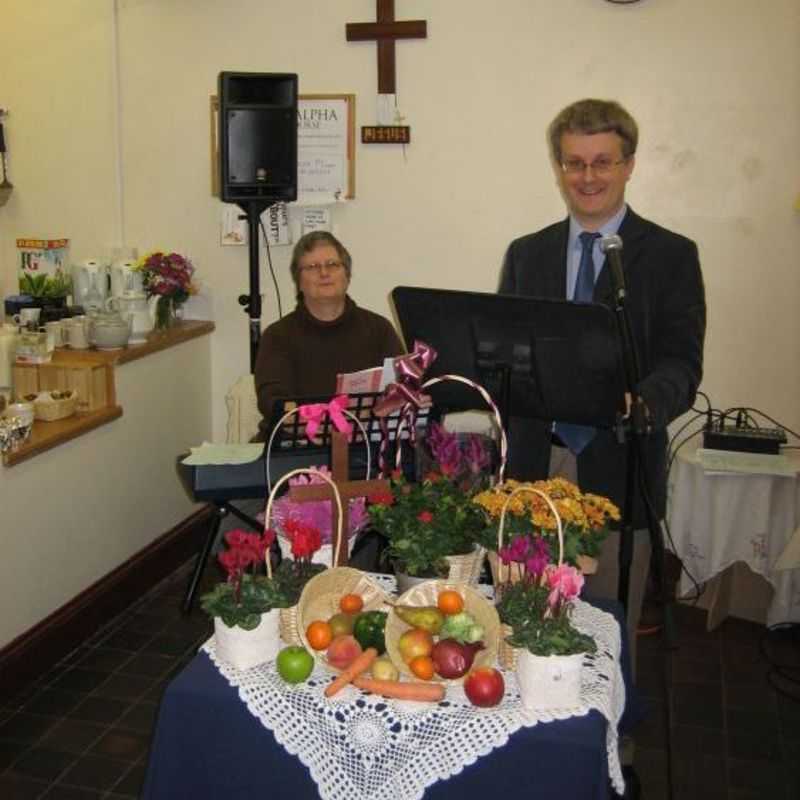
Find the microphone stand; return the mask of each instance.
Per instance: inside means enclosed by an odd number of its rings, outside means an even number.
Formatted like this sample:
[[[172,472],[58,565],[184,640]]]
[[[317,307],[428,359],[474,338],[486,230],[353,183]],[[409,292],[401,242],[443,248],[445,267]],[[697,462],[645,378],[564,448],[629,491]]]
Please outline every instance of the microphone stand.
[[[627,613],[629,599],[630,577],[634,548],[634,494],[638,479],[642,495],[651,540],[653,575],[662,607],[664,632],[667,645],[672,641],[672,617],[666,593],[664,578],[664,560],[665,552],[662,532],[651,502],[646,482],[644,440],[649,431],[646,405],[637,390],[641,377],[640,366],[631,324],[626,305],[626,293],[619,249],[614,252],[609,248],[607,256],[609,262],[614,299],[614,311],[619,332],[628,394],[630,398],[629,419],[618,426],[619,441],[625,441],[627,447],[626,470],[626,487],[620,540],[618,598]]]
[[[259,254],[259,223],[261,214],[274,203],[261,200],[252,200],[245,203],[238,203],[239,207],[244,211],[248,224],[249,276],[249,293],[245,295],[240,295],[238,301],[249,318],[249,337],[250,371],[254,372],[261,331],[260,261]]]

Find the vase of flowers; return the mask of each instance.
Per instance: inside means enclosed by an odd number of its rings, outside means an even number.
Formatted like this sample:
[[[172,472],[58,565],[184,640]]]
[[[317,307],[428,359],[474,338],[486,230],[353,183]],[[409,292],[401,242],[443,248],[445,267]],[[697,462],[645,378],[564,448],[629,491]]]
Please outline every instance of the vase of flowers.
[[[190,296],[196,292],[196,286],[193,280],[195,268],[189,259],[174,252],[154,251],[140,258],[135,268],[142,273],[145,292],[150,299],[154,326],[158,330],[165,330],[172,326],[182,312],[182,306]]]
[[[557,529],[555,510],[563,526],[563,560],[589,575],[596,570],[596,557],[603,541],[607,538],[611,523],[620,520],[619,508],[605,497],[583,492],[571,482],[561,477],[529,483],[508,480],[476,495],[473,501],[486,513],[487,525],[481,534],[480,543],[487,549],[494,582],[498,584],[498,531],[500,518],[505,509],[505,542],[512,547],[516,538],[522,536],[525,540],[518,545],[523,548],[532,534],[547,543],[550,550],[555,548]],[[513,561],[510,572],[511,580],[518,580],[521,574],[518,562]],[[543,500],[543,496],[547,497],[553,507]]]
[[[278,543],[283,557],[290,557],[292,546],[293,532],[300,526],[310,526],[319,531],[321,539],[321,544],[312,557],[312,562],[327,566],[333,562],[333,540],[331,500],[297,502],[285,494],[274,502],[272,512],[272,523],[278,535]],[[352,551],[356,535],[364,529],[370,520],[366,510],[366,499],[361,497],[350,499],[348,507],[348,530],[345,535],[348,539],[348,557]],[[289,486],[319,485],[325,482],[325,477],[330,478],[330,471],[322,465],[315,472],[308,475],[300,475],[289,481]],[[263,516],[259,515],[259,519],[263,521]]]
[[[526,487],[517,489],[509,494],[500,516],[498,550],[499,559],[506,569],[500,569],[500,582],[497,588],[497,608],[503,627],[503,638],[499,654],[500,663],[507,668],[515,666],[523,705],[532,710],[575,707],[580,703],[581,671],[584,653],[594,653],[596,646],[593,639],[573,626],[570,618],[573,605],[583,587],[584,576],[577,568],[564,562],[564,528],[555,504],[544,492]],[[537,494],[553,516],[556,530],[557,562],[553,561],[550,542],[535,532],[515,536],[512,542],[504,545],[503,536],[507,513],[515,497],[524,492]],[[512,565],[518,567],[512,579]]]

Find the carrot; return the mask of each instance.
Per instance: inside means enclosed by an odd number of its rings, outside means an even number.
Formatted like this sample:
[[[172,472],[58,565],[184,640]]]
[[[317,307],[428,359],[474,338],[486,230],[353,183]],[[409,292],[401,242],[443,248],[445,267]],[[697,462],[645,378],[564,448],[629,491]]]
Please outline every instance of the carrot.
[[[387,680],[380,680],[361,677],[353,680],[353,684],[359,689],[391,698],[415,701],[440,702],[444,697],[446,690],[442,684],[430,683],[406,682]]]
[[[372,647],[368,647],[353,660],[350,665],[341,672],[326,688],[324,692],[327,697],[331,697],[336,694],[343,688],[368,669],[378,654],[377,649]]]

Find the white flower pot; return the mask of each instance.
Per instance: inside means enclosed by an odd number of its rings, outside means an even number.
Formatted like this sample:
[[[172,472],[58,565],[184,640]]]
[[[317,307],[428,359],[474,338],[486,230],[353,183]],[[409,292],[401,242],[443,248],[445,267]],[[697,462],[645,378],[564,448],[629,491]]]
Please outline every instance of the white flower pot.
[[[247,631],[237,626],[232,628],[227,625],[218,617],[214,618],[216,654],[223,660],[239,670],[245,670],[275,658],[282,645],[279,632],[279,609],[274,609],[263,614],[260,623],[255,629]]]
[[[518,654],[516,671],[522,702],[526,709],[536,711],[560,708],[573,708],[580,705],[581,675],[583,658],[583,653],[564,656],[537,656],[522,648]]]
[[[321,564],[327,567],[332,566],[332,544],[324,544],[312,555],[311,562],[315,564]],[[277,538],[282,558],[293,559],[291,551],[291,541],[287,538],[279,534]],[[355,536],[351,536],[348,540],[348,558],[350,557],[354,544]]]

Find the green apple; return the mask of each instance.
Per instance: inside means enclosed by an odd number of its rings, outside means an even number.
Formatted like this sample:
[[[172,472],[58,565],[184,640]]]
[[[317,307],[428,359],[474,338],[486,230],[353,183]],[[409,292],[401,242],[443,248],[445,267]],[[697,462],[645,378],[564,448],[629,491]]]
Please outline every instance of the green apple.
[[[284,681],[293,684],[299,683],[306,680],[312,672],[314,665],[314,658],[303,646],[292,646],[284,647],[279,653],[276,660],[277,671]]]

